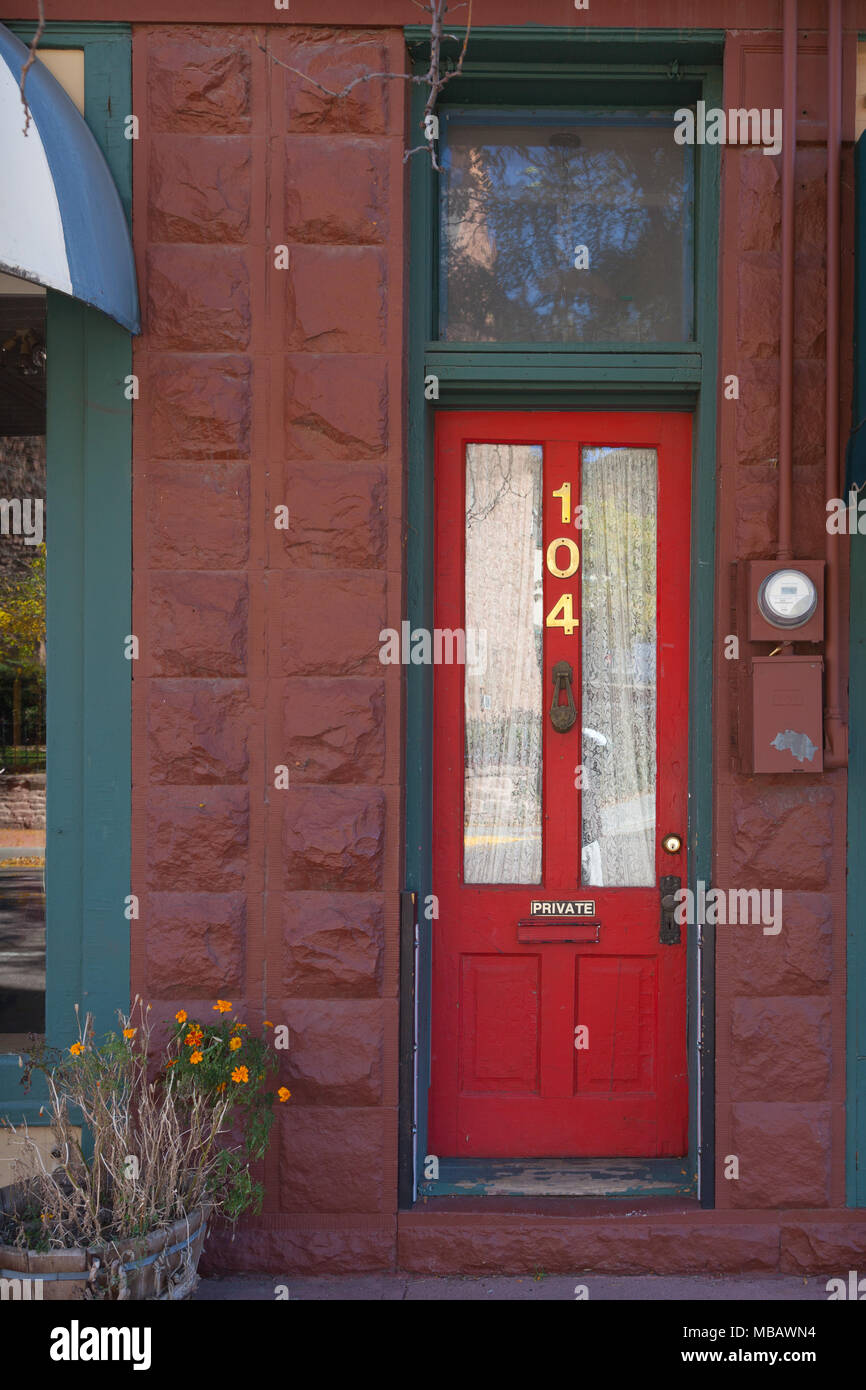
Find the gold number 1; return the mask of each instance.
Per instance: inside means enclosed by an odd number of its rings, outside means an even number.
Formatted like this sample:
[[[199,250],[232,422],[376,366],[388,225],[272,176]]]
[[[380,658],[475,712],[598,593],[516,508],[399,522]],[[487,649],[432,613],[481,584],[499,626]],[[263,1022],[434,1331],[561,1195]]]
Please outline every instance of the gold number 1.
[[[566,525],[571,523],[571,483],[567,481],[557,490],[553,491],[552,496],[561,499],[562,524]]]

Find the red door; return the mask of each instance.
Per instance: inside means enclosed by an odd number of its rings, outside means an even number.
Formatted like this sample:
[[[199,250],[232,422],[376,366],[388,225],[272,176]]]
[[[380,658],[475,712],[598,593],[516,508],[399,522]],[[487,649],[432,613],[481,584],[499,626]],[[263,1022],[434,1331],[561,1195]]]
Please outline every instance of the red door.
[[[686,862],[691,419],[680,414],[442,413],[437,417],[434,678],[434,827],[433,1014],[430,1152],[445,1156],[679,1156],[687,1151],[686,934],[668,911],[677,880],[687,884]]]

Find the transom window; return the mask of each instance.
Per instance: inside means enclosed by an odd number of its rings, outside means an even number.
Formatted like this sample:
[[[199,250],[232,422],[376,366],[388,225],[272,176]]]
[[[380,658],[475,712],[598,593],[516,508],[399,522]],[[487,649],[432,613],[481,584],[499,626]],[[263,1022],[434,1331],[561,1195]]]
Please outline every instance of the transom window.
[[[439,340],[454,342],[662,343],[689,341],[693,336],[693,269],[694,169],[693,148],[675,142],[673,112],[593,113],[578,111],[483,113],[477,109],[450,108],[442,116],[440,227]]]

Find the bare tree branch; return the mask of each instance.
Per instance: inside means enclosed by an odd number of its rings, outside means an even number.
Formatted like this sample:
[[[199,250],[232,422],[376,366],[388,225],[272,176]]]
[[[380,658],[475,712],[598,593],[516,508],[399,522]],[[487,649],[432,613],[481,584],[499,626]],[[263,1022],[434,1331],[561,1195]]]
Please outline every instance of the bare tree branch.
[[[459,42],[458,36],[444,31],[444,19],[449,10],[448,0],[431,0],[430,4],[422,4],[420,0],[411,0],[417,7],[430,14],[430,61],[427,72],[423,74],[376,72],[361,74],[339,90],[330,89],[309,75],[278,58],[261,42],[258,46],[270,60],[299,78],[327,97],[337,99],[345,97],[358,85],[377,79],[387,80],[392,79],[408,81],[412,84],[427,86],[429,90],[420,122],[427,141],[424,145],[415,147],[404,154],[404,164],[414,153],[429,152],[433,169],[442,173],[437,156],[434,137],[427,132],[431,129],[430,119],[434,114],[438,98],[445,85],[461,73],[471,30],[472,18],[472,0],[468,0],[467,25],[461,50],[455,66],[450,72],[442,73],[441,46],[444,38]],[[465,8],[467,0],[462,1],[451,10]]]
[[[38,12],[38,25],[29,49],[29,55],[22,69],[20,83],[20,94],[25,113],[25,124],[23,132],[26,136],[31,120],[31,114],[25,93],[25,85],[26,75],[36,59],[38,45],[45,27],[44,0],[37,0]]]

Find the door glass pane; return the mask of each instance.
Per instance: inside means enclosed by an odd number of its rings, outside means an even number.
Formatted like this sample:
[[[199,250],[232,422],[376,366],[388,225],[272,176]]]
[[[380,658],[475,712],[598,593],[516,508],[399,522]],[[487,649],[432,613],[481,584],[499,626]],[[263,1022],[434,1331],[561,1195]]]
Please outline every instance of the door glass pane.
[[[582,795],[582,883],[586,886],[624,887],[655,884],[656,724],[656,605],[657,455],[652,449],[598,447],[582,449],[583,554],[582,559],[582,705],[584,777]]]
[[[46,297],[31,284],[0,273],[0,1054],[27,1049],[29,1036],[43,1034],[45,1014],[45,672],[46,459],[45,432]]]
[[[465,688],[464,879],[468,883],[537,883],[541,882],[542,596],[542,448],[535,445],[469,444],[466,453],[466,559],[465,588],[466,655]]]
[[[654,342],[688,340],[692,335],[692,148],[675,142],[672,116],[560,118],[526,121],[447,117],[444,146],[441,212],[440,339],[449,341]]]

